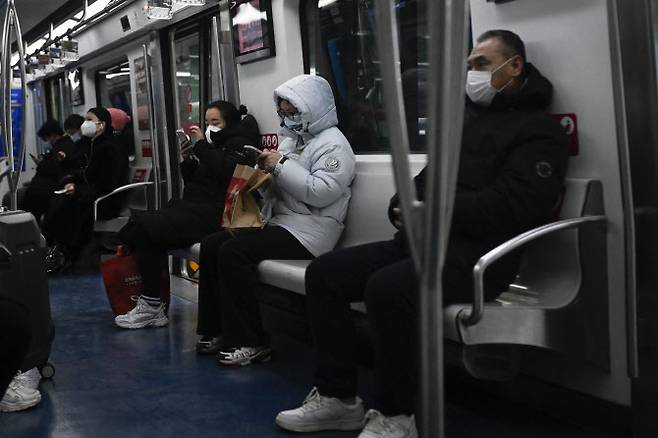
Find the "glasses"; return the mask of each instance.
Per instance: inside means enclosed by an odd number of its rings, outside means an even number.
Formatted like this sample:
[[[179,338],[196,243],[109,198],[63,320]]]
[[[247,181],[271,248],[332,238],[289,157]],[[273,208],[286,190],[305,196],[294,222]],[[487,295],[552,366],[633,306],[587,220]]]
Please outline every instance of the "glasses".
[[[277,112],[278,116],[282,118],[288,117],[292,118],[299,115],[301,114],[297,111],[293,112],[287,112],[281,109],[278,109]]]

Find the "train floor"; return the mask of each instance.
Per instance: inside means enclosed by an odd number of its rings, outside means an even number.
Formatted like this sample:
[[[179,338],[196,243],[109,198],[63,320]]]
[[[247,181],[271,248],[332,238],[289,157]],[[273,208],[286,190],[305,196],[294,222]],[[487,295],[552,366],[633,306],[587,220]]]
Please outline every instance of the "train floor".
[[[50,282],[52,309],[57,330],[51,360],[57,369],[53,380],[41,382],[43,398],[39,405],[27,411],[0,415],[0,436],[10,438],[55,437],[59,438],[150,437],[289,437],[301,435],[287,433],[277,428],[272,419],[279,410],[298,406],[308,392],[312,379],[312,352],[308,345],[282,335],[273,337],[273,346],[277,354],[272,362],[238,369],[217,367],[212,357],[199,357],[194,353],[195,341],[196,303],[174,297],[168,328],[127,331],[114,327],[100,276],[96,274],[52,277]],[[467,403],[453,402],[447,393],[446,428],[449,437],[571,438],[597,436],[543,416],[522,406],[500,406],[500,402],[487,398]],[[313,438],[356,437],[358,432],[328,432],[313,434]],[[363,384],[366,390],[371,376],[365,370]]]

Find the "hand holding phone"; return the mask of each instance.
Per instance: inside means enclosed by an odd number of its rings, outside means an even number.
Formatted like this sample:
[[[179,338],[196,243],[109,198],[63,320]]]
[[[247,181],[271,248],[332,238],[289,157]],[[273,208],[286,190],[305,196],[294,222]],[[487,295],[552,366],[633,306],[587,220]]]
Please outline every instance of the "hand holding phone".
[[[65,189],[59,189],[61,190],[56,190],[52,193],[59,195],[59,194],[63,194],[67,192],[67,190]]]
[[[251,145],[244,145],[243,148],[251,153],[253,153],[257,155],[258,156],[262,154],[262,150],[259,149]]]

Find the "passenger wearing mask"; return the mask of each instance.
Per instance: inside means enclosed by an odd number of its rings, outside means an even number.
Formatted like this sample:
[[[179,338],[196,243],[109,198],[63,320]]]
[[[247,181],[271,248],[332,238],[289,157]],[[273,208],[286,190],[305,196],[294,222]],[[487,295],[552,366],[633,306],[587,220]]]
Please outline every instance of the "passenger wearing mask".
[[[237,164],[254,166],[256,157],[243,149],[245,145],[258,146],[260,142],[259,128],[255,118],[247,113],[247,108],[241,105],[239,110],[232,104],[225,101],[218,101],[208,105],[205,115],[206,132],[195,126],[190,129],[196,143],[192,149],[189,144],[183,144],[181,170],[185,184],[182,200],[173,199],[160,211],[135,215],[121,231],[119,237],[136,256],[144,287],[144,291],[133,310],[124,315],[117,316],[115,322],[119,327],[136,329],[151,326],[165,326],[168,321],[160,296],[160,280],[163,269],[167,269],[167,251],[188,246],[221,229],[221,218],[226,192]]]
[[[287,430],[306,432],[325,430],[362,430],[360,438],[409,438],[418,436],[413,415],[416,404],[416,381],[418,282],[403,234],[399,231],[393,240],[338,250],[316,259],[306,270],[306,289],[309,318],[317,350],[315,385],[301,407],[277,414],[276,423]],[[523,41],[513,32],[498,30],[483,33],[468,59],[467,101],[451,232],[442,278],[444,305],[471,300],[473,295],[472,268],[482,255],[514,236],[550,221],[561,197],[568,158],[568,142],[562,129],[546,111],[552,99],[552,84],[527,62]],[[365,301],[375,353],[375,371],[378,386],[373,408],[364,416],[363,402],[357,396],[357,347],[349,303]],[[521,254],[512,254],[493,265],[485,279],[485,299],[492,300],[508,287],[518,271]],[[389,219],[398,228],[403,227],[396,194],[389,207]],[[426,169],[414,179],[418,193],[421,198],[425,189]]]
[[[85,120],[84,117],[77,114],[72,114],[64,121],[64,129],[66,134],[74,144],[73,152],[62,161],[62,166],[64,170],[65,174],[63,178],[65,180],[69,179],[74,174],[86,165],[86,161],[84,158],[88,152],[90,141],[89,137],[84,137],[81,132],[81,127]]]
[[[118,154],[112,135],[113,129],[110,115],[104,107],[91,108],[86,114],[85,121],[80,128],[82,135],[90,139],[89,147],[81,151],[79,158],[84,167],[70,175],[61,182],[62,192],[54,198],[43,225],[43,231],[48,241],[52,246],[46,259],[47,269],[51,271],[61,268],[62,253],[67,260],[72,262],[76,260],[82,247],[88,242],[92,235],[93,225],[93,204],[96,199],[109,193],[121,185],[122,168],[127,165]],[[99,204],[98,215],[100,219],[115,217],[119,214],[121,204],[110,198]]]
[[[264,151],[258,158],[258,167],[272,174],[272,181],[263,192],[262,216],[267,224],[263,229],[233,232],[225,231],[205,238],[201,243],[200,266],[198,332],[202,337],[197,345],[197,351],[202,354],[216,353],[220,365],[246,365],[269,360],[271,353],[268,336],[263,327],[256,294],[258,262],[267,259],[311,259],[333,249],[342,232],[350,198],[355,166],[355,157],[348,141],[337,127],[337,115],[332,90],[327,81],[319,76],[301,75],[289,80],[274,91],[274,99],[284,138],[277,151]]]
[[[74,148],[73,142],[65,134],[57,120],[47,120],[40,128],[37,134],[46,145],[46,152],[38,157],[32,157],[37,166],[35,175],[26,189],[18,207],[33,214],[38,223],[41,223],[42,217],[46,212],[54,195],[53,191],[58,188],[58,183],[64,174],[66,160],[73,154]]]

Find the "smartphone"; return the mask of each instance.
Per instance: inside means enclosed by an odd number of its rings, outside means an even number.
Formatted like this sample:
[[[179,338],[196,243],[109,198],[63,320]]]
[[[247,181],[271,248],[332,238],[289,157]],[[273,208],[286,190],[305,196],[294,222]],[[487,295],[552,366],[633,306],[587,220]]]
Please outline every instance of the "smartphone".
[[[68,191],[65,189],[59,189],[61,190],[56,190],[52,193],[57,194],[64,194]]]
[[[250,152],[260,155],[262,152],[261,150],[253,146],[249,145],[244,145],[243,148]]]
[[[187,142],[191,142],[191,138],[187,135],[183,129],[180,129],[176,130],[176,135],[179,147],[186,143]]]

